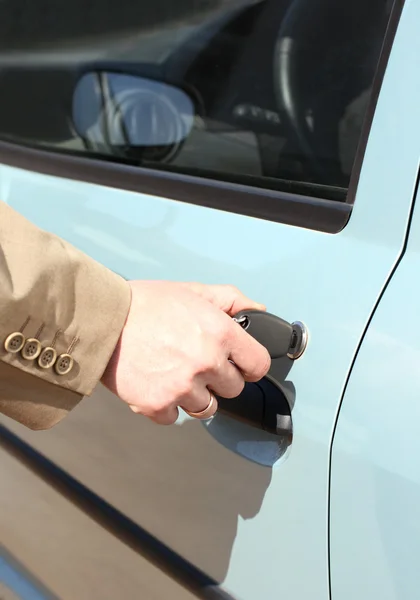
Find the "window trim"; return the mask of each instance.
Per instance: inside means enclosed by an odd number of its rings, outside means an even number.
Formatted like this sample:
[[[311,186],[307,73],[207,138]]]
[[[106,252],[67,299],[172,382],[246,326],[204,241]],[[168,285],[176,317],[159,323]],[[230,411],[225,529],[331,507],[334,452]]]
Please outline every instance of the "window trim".
[[[388,25],[385,34],[374,78],[373,77],[372,88],[363,123],[350,178],[346,202],[353,205],[355,200],[357,189],[370,132],[386,69],[392,49],[396,32],[398,27],[403,8],[405,4],[405,0],[393,0],[393,4]]]
[[[128,165],[105,159],[99,160],[72,153],[36,148],[0,140],[0,163],[34,172],[125,190],[132,191],[257,218],[332,234],[339,233],[346,225],[350,217],[377,102],[405,0],[394,0],[388,25],[384,38],[352,170],[346,200],[342,202],[239,184],[166,171]]]

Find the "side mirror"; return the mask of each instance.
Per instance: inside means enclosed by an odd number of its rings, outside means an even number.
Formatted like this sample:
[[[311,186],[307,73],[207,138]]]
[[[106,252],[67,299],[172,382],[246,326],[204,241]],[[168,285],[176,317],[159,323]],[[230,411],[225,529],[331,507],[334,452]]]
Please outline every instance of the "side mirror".
[[[74,90],[72,106],[72,121],[77,134],[81,137],[89,148],[101,152],[161,160],[176,151],[189,135],[193,127],[195,112],[195,106],[189,95],[183,90],[170,84],[146,77],[118,72],[104,71],[87,72],[79,79]]]

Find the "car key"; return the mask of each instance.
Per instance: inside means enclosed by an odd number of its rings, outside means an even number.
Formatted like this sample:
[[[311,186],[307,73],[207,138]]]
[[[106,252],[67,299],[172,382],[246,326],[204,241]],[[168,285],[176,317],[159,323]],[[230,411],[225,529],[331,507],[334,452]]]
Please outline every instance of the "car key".
[[[268,312],[256,310],[243,310],[234,315],[233,320],[267,349],[272,359],[288,356],[291,359],[295,360],[303,354],[306,348],[308,340],[308,334],[306,326],[302,323],[298,321],[290,323]]]

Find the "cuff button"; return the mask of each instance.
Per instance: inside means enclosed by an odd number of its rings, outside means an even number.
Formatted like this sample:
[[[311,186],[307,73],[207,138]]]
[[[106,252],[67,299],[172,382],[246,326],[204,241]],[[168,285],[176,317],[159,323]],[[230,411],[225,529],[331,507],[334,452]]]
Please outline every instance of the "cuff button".
[[[69,373],[73,367],[74,359],[68,354],[61,354],[58,358],[55,364],[55,370],[58,375],[65,375]]]
[[[38,359],[38,364],[42,369],[47,369],[53,366],[57,358],[57,354],[56,350],[52,347],[45,347],[41,353]]]
[[[36,359],[40,355],[42,348],[41,344],[39,340],[35,338],[28,338],[25,343],[22,349],[21,354],[24,359],[31,361]]]
[[[7,352],[12,353],[18,353],[23,347],[25,343],[25,339],[24,335],[20,332],[14,332],[7,337],[4,343],[4,347]]]

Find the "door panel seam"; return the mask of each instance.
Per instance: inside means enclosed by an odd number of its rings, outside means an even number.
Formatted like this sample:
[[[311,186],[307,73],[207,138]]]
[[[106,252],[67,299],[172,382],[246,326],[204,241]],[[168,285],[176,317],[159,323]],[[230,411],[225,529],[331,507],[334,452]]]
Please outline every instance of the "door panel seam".
[[[357,346],[347,374],[337,410],[329,445],[328,467],[327,506],[327,558],[329,598],[332,600],[331,559],[331,529],[330,525],[331,513],[331,491],[332,469],[332,457],[335,435],[342,406],[351,376],[364,340],[381,301],[399,266],[407,250],[416,200],[420,185],[420,164],[417,170],[417,175],[414,187],[413,195],[410,207],[403,244],[395,262],[380,292],[368,318]]]

